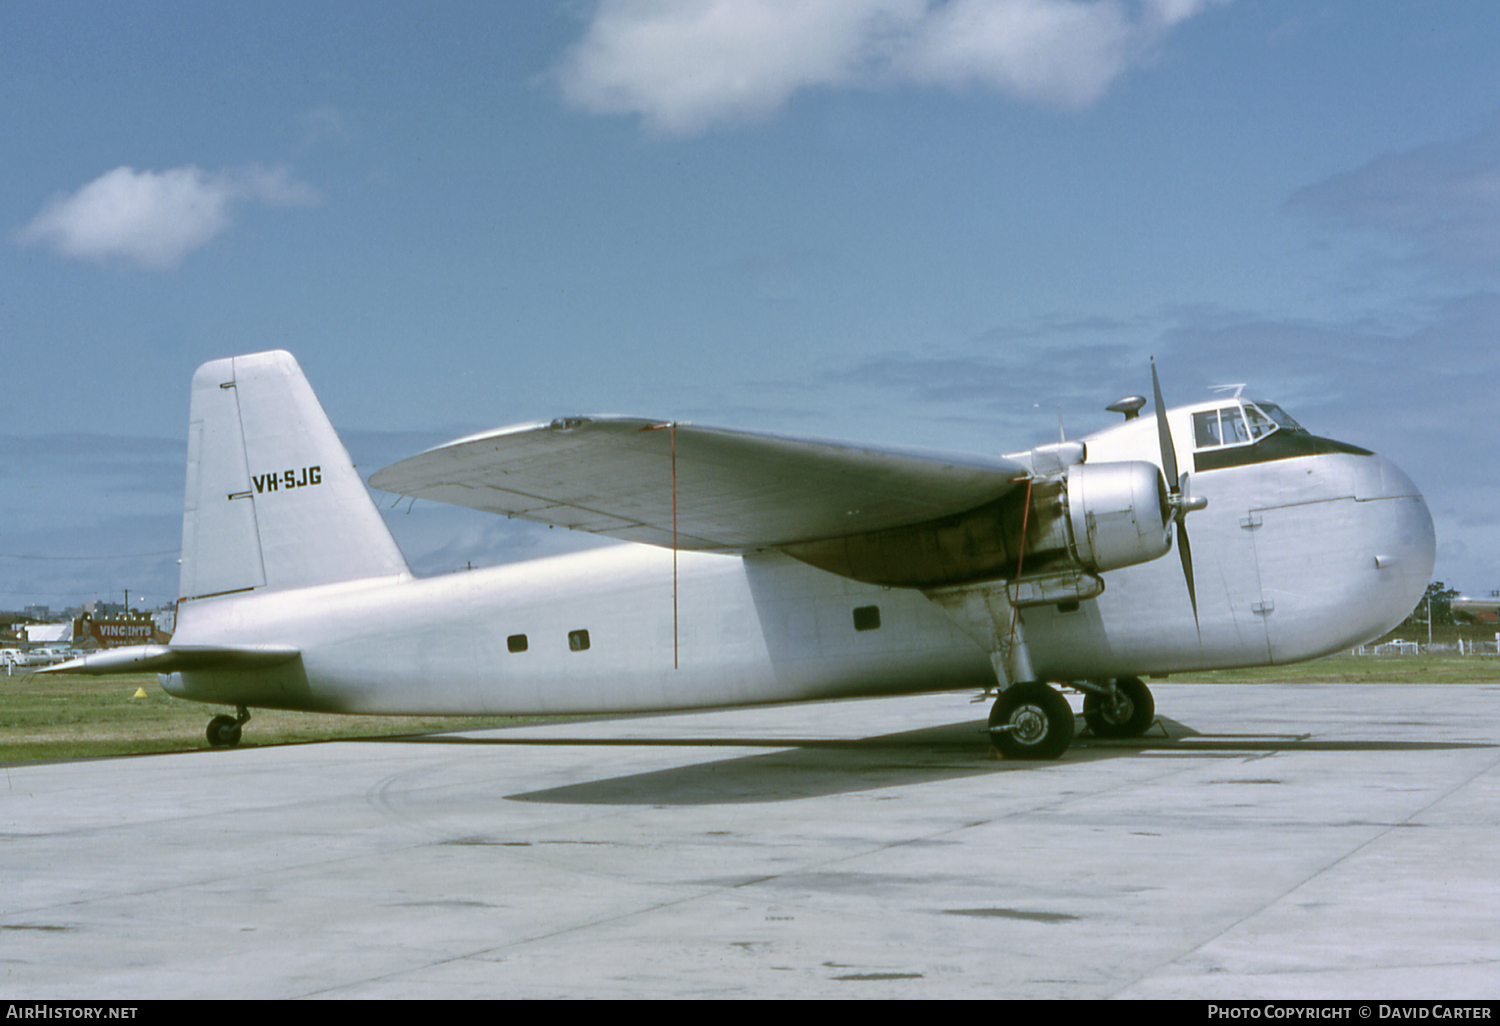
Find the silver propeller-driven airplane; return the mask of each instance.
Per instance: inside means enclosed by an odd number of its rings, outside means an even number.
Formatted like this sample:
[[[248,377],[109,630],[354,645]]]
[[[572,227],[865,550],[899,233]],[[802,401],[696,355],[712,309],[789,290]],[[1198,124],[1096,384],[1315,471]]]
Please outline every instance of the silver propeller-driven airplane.
[[[1073,741],[1075,714],[1051,681],[1083,691],[1083,719],[1097,736],[1139,735],[1156,715],[1143,676],[1309,660],[1377,638],[1409,614],[1427,587],[1435,556],[1432,520],[1417,487],[1390,462],[1364,449],[1312,435],[1274,405],[1235,396],[1165,412],[1153,367],[1156,416],[1137,395],[1110,406],[1126,420],[1091,437],[1000,456],[869,446],[616,417],[567,418],[464,437],[379,470],[370,481],[377,489],[610,536],[632,544],[427,579],[415,579],[294,358],[281,351],[210,361],[193,378],[177,628],[171,643],[102,651],[41,672],[157,672],[170,695],[238,708],[208,725],[213,745],[235,745],[252,707],[368,714],[530,714],[656,711],[961,689],[998,690],[988,726],[993,743],[1009,758],[1056,758]]]

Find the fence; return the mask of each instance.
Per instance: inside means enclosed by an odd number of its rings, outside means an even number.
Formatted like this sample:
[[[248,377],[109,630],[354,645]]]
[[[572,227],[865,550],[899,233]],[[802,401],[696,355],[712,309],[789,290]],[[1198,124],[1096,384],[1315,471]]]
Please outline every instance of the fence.
[[[1396,639],[1381,644],[1360,646],[1351,651],[1353,655],[1363,657],[1413,656],[1426,652],[1430,653],[1445,652],[1468,656],[1489,656],[1500,655],[1500,633],[1496,633],[1494,640],[1473,640],[1460,637],[1452,641],[1428,644]]]

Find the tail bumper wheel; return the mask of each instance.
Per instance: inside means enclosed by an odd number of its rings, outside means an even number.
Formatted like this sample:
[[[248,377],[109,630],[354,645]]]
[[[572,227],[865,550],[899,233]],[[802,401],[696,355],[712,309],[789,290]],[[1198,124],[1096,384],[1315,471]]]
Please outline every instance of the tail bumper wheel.
[[[211,719],[207,727],[206,736],[211,747],[234,747],[241,741],[242,727],[250,718],[249,710],[241,705],[236,716],[220,715]]]
[[[994,746],[1008,759],[1037,760],[1058,758],[1070,745],[1075,732],[1074,714],[1066,699],[1052,687],[1040,682],[1025,682],[1011,686],[997,698],[989,717],[989,735]]]

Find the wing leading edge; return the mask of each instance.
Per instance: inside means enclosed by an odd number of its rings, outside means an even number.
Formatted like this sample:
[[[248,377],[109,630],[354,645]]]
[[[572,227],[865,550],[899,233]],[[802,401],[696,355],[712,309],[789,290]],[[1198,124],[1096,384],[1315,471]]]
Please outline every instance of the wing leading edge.
[[[879,531],[933,521],[996,501],[1028,476],[1031,468],[1005,457],[796,438],[634,418],[591,417],[506,428],[453,441],[379,470],[369,481],[381,490],[663,547],[674,545],[674,499],[676,520],[675,545],[684,550],[739,552]]]

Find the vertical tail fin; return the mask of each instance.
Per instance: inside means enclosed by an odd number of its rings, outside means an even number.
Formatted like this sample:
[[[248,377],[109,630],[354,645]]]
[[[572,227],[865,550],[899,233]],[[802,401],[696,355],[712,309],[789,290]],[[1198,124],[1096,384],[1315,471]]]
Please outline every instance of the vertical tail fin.
[[[409,572],[401,554],[299,366],[289,353],[276,351],[208,362],[193,377],[179,596],[186,600],[255,589],[278,590]]]

